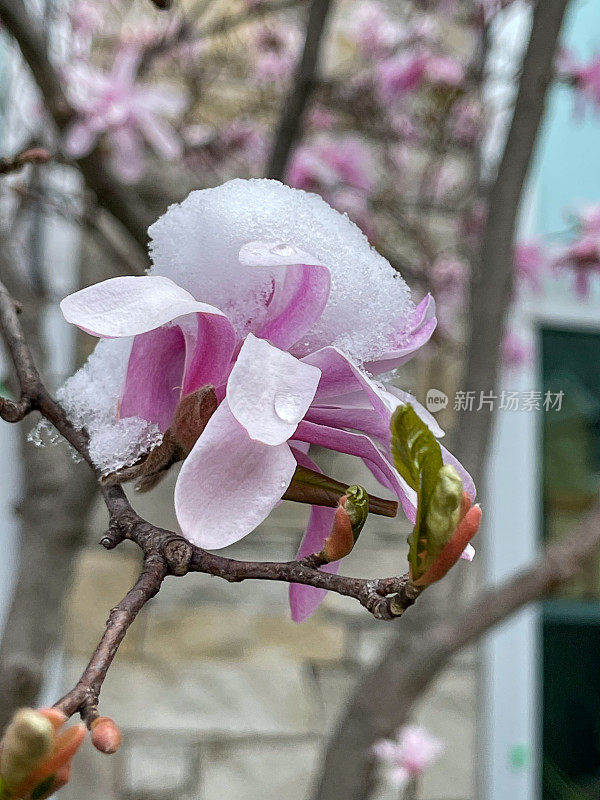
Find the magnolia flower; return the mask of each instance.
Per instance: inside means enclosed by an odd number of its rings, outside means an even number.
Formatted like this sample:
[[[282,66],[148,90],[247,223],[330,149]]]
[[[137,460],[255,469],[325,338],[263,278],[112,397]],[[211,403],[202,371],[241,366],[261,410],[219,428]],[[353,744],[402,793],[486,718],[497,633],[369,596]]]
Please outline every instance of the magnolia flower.
[[[390,769],[390,777],[394,784],[401,788],[405,786],[412,780],[421,776],[424,771],[440,754],[444,748],[442,742],[429,734],[424,728],[412,725],[406,725],[397,731],[395,740],[381,739],[373,747],[373,754]]]
[[[125,46],[117,53],[111,72],[105,73],[85,63],[75,63],[64,70],[69,98],[78,115],[65,132],[65,149],[73,158],[81,158],[91,151],[100,135],[108,134],[112,148],[112,161],[115,171],[126,181],[138,180],[143,170],[143,144],[144,140],[163,158],[170,160],[181,157],[182,149],[180,138],[164,117],[177,117],[184,110],[187,100],[181,92],[174,88],[144,86],[135,82],[142,52],[135,46]]]
[[[148,439],[148,429],[163,436],[177,421],[182,402],[204,387],[214,386],[214,407],[190,445],[175,487],[175,511],[184,536],[195,545],[220,549],[248,535],[282,499],[298,464],[318,469],[306,454],[311,443],[361,458],[378,480],[396,495],[409,519],[415,520],[415,494],[395,470],[390,449],[390,416],[399,404],[410,402],[438,437],[443,434],[432,417],[410,396],[371,377],[402,366],[430,338],[436,323],[434,305],[429,295],[415,308],[403,281],[347,218],[329,208],[321,198],[267,180],[235,180],[215,189],[193,192],[180,206],[174,206],[150,229],[154,267],[148,276],[115,278],[71,294],[61,304],[65,319],[103,340],[87,365],[60,393],[74,420],[89,428],[91,454],[106,472],[132,462],[160,438]],[[335,509],[314,506],[299,556],[319,551],[330,531]],[[325,594],[310,587],[291,586],[293,618],[306,619]],[[465,490],[474,498],[474,483],[446,450],[444,458],[462,471]],[[122,437],[129,437],[130,453],[114,464],[114,454]],[[340,562],[325,567],[335,572]]]

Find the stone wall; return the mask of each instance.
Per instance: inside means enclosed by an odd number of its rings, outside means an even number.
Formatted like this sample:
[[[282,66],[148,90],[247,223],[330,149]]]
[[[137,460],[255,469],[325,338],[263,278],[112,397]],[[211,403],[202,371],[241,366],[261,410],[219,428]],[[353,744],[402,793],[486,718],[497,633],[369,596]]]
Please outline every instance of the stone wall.
[[[101,694],[101,712],[115,718],[124,730],[124,745],[116,756],[102,756],[88,745],[76,763],[72,783],[63,791],[63,800],[193,800],[264,800],[268,798],[307,799],[325,742],[361,671],[375,660],[399,623],[376,622],[356,601],[330,594],[314,618],[299,626],[290,621],[286,585],[264,582],[229,583],[212,576],[190,575],[180,578],[168,577],[161,592],[138,617],[122,646]],[[64,675],[65,687],[74,681],[99,638],[109,609],[121,598],[138,575],[139,555],[129,542],[108,553],[97,545],[107,518],[99,507],[90,529],[90,544],[79,558],[76,579],[68,601]],[[416,719],[446,742],[446,752],[424,779],[420,796],[426,800],[467,800],[471,798],[475,689],[473,654],[465,652],[445,672],[421,703]],[[344,574],[374,577],[390,575],[405,569],[407,527],[398,520],[371,518],[355,551],[344,562]],[[287,559],[294,556],[308,508],[284,502],[255,533],[222,553],[242,558]],[[149,497],[135,499],[137,509],[157,524],[173,527],[171,481]],[[375,486],[365,474],[347,473],[356,463],[331,458],[326,470],[340,478]],[[377,800],[396,800],[398,794],[382,777]]]

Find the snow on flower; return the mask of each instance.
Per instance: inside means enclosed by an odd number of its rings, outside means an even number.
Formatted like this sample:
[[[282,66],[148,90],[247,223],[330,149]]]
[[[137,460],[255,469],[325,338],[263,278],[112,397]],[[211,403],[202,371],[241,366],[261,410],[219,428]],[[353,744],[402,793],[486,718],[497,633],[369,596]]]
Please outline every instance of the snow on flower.
[[[124,181],[138,180],[143,170],[143,142],[147,142],[159,156],[170,160],[181,156],[182,150],[181,140],[166,118],[177,118],[188,104],[185,95],[174,87],[145,86],[136,81],[141,55],[141,48],[126,44],[117,52],[111,72],[103,72],[87,63],[77,62],[64,68],[69,98],[78,115],[68,128],[65,135],[65,150],[74,158],[84,157],[93,149],[100,135],[107,134],[112,148],[112,166]]]
[[[393,783],[400,788],[404,787],[412,780],[419,777],[444,749],[443,743],[428,732],[424,728],[412,725],[407,725],[399,729],[394,740],[385,739],[379,740],[373,747],[373,754],[390,770],[390,777]]]
[[[185,459],[175,489],[175,511],[184,536],[196,546],[221,548],[249,534],[279,502],[299,465],[318,469],[305,452],[311,443],[361,458],[383,486],[395,494],[409,519],[415,519],[415,494],[394,468],[390,448],[390,416],[399,404],[410,402],[438,437],[443,434],[433,419],[410,395],[376,381],[373,376],[391,371],[411,358],[429,339],[436,325],[434,302],[428,295],[416,308],[400,275],[370,245],[359,229],[320,198],[270,180],[235,180],[216,188],[193,192],[182,204],[173,206],[150,229],[153,266],[147,276],[115,278],[71,294],[60,304],[67,320],[101,339],[87,364],[59,392],[75,424],[88,427],[92,459],[106,474],[133,462],[160,441],[185,397],[207,385],[215,386],[217,407]],[[335,508],[313,507],[299,556],[319,550],[330,531]],[[314,611],[325,592],[293,584],[290,591],[293,617],[302,621]],[[473,481],[444,448],[445,459],[462,471],[465,490],[474,498]],[[335,572],[340,562],[324,567]]]

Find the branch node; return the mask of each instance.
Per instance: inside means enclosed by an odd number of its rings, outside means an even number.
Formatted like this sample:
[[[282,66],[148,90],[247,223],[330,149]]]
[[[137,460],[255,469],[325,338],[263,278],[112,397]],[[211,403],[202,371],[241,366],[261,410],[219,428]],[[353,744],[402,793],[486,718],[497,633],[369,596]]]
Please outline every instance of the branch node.
[[[169,568],[170,573],[176,576],[182,576],[188,573],[193,554],[193,548],[188,542],[180,538],[175,538],[166,542],[162,548],[162,552]]]

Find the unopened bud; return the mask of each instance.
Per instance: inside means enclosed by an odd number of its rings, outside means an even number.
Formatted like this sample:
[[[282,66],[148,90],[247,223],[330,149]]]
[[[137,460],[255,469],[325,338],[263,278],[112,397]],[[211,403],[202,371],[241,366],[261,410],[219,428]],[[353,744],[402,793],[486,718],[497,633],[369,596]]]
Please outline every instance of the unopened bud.
[[[91,737],[93,745],[100,751],[106,754],[113,754],[118,750],[122,742],[122,732],[116,723],[110,717],[98,717],[91,725]]]
[[[0,774],[9,788],[16,786],[24,780],[48,755],[52,748],[54,740],[54,727],[49,719],[33,709],[23,708],[16,712],[6,731],[2,743],[2,750],[0,756]]]
[[[365,489],[356,485],[348,488],[347,492],[340,500],[335,515],[331,532],[325,541],[321,554],[327,563],[341,559],[351,552],[359,536],[368,515],[369,497]]]

